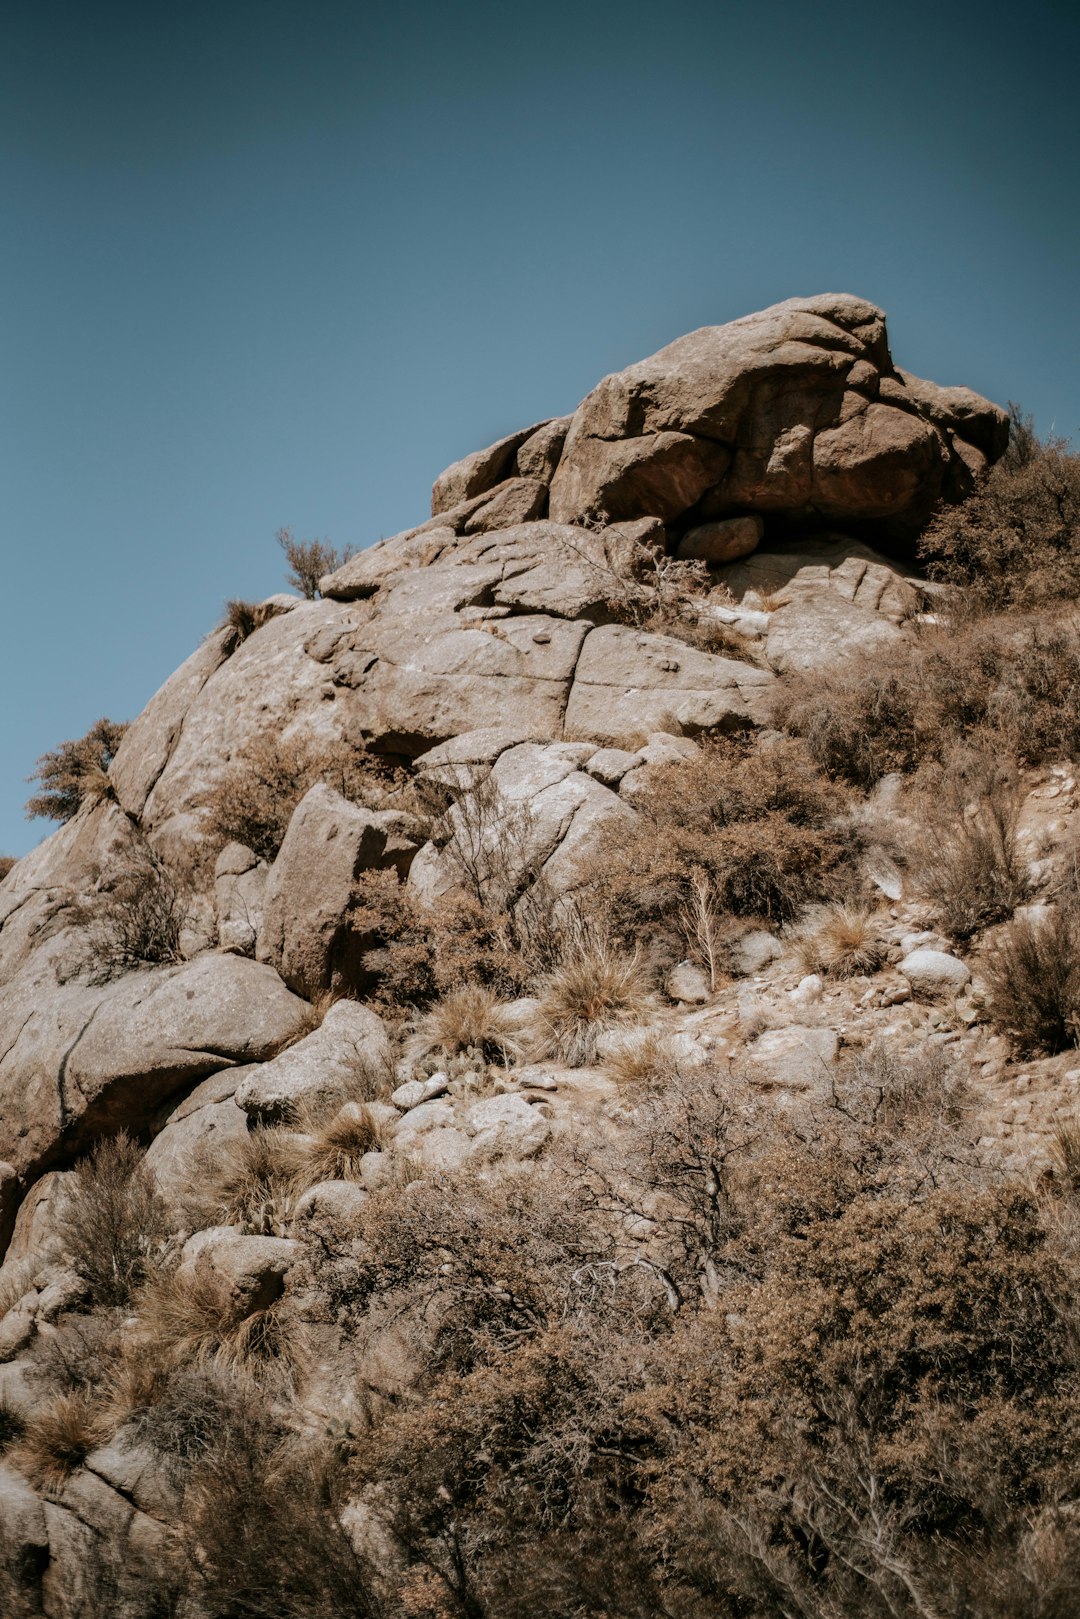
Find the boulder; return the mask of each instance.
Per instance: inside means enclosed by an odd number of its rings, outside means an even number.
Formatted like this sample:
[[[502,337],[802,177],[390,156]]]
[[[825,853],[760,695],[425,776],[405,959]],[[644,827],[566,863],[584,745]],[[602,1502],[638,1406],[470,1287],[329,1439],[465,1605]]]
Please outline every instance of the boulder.
[[[429,903],[462,881],[462,856],[481,879],[497,885],[505,898],[513,898],[540,874],[557,894],[577,886],[579,864],[596,848],[605,828],[617,821],[630,821],[633,812],[610,790],[580,768],[597,750],[589,743],[521,744],[502,751],[484,786],[464,795],[447,813],[438,843],[426,844],[410,871],[409,885]]]
[[[310,1011],[268,967],[233,956],[204,956],[193,962],[136,972],[106,986],[60,985],[35,969],[34,961],[0,993],[0,1028],[7,1031],[0,1061],[0,1130],[24,1190],[45,1170],[68,1161],[100,1135],[122,1127],[136,1134],[154,1121],[164,1100],[225,1066],[266,1060],[304,1028]]]
[[[762,518],[751,515],[716,521],[690,529],[677,544],[675,554],[678,558],[688,560],[703,560],[712,564],[726,564],[750,554],[758,547],[764,533],[764,522]]]
[[[222,850],[217,859],[214,870],[214,887],[218,941],[222,949],[241,955],[254,956],[257,938],[261,928],[268,867],[252,850],[236,842],[229,842]]]
[[[353,1000],[341,1000],[331,1005],[319,1027],[275,1058],[251,1070],[236,1088],[235,1104],[257,1123],[276,1123],[293,1118],[306,1107],[328,1108],[334,1102],[345,1102],[391,1068],[391,1052],[384,1024],[375,1012]]]
[[[745,1062],[747,1076],[754,1088],[786,1094],[828,1092],[838,1051],[838,1038],[833,1029],[790,1025],[761,1033],[748,1047]]]
[[[296,1204],[295,1219],[298,1225],[356,1225],[370,1193],[352,1181],[333,1180],[318,1183],[303,1194]]]
[[[294,811],[281,847],[267,878],[264,899],[263,924],[257,945],[259,959],[273,966],[289,986],[309,999],[353,981],[353,940],[344,922],[353,884],[363,870],[394,869],[404,878],[416,848],[412,818],[395,811],[374,811],[352,804],[324,783],[312,787]]]
[[[774,677],[767,671],[739,661],[699,651],[672,637],[647,633],[626,626],[610,625],[596,628],[587,636],[578,661],[566,711],[566,728],[617,744],[624,736],[659,731],[675,722],[689,732],[742,727],[755,721],[763,713],[763,701]]]
[[[766,655],[771,668],[778,674],[797,672],[830,671],[855,654],[866,653],[888,660],[905,640],[904,632],[888,618],[847,601],[827,589],[812,594],[806,592],[771,615],[766,642]]]
[[[242,1235],[230,1231],[217,1233],[201,1246],[193,1259],[185,1260],[181,1269],[196,1275],[212,1277],[227,1298],[233,1320],[238,1321],[273,1304],[283,1293],[285,1275],[301,1254],[300,1244],[290,1239],[256,1235]]]
[[[543,423],[509,435],[483,450],[473,452],[449,467],[436,479],[432,489],[431,512],[433,517],[445,513],[478,495],[486,494],[515,471],[515,452],[551,424]]]
[[[922,947],[911,951],[898,963],[898,970],[910,985],[913,993],[931,997],[942,995],[958,995],[971,979],[970,969],[959,958],[944,950]]]
[[[230,1144],[241,1141],[248,1134],[248,1116],[229,1098],[185,1113],[182,1118],[171,1119],[148,1146],[145,1161],[167,1208],[178,1209],[192,1185]]]
[[[526,1159],[534,1157],[543,1147],[551,1132],[551,1127],[540,1106],[530,1103],[517,1094],[493,1096],[477,1102],[468,1109],[464,1125],[472,1140],[470,1157],[480,1161],[502,1158]]]
[[[882,312],[865,301],[843,293],[794,299],[723,326],[701,328],[599,384],[576,410],[551,487],[550,516],[560,522],[654,514],[673,520],[709,520],[751,512],[771,515],[790,526],[833,517],[894,541],[914,539],[940,497],[955,499],[971,488],[972,448],[984,464],[1002,454],[1007,442],[1007,416],[999,408],[965,391],[941,390],[893,370]]]
[[[704,1004],[711,998],[712,990],[708,977],[700,967],[688,960],[677,963],[667,974],[664,985],[665,991],[669,998],[677,1002],[690,1005]]]

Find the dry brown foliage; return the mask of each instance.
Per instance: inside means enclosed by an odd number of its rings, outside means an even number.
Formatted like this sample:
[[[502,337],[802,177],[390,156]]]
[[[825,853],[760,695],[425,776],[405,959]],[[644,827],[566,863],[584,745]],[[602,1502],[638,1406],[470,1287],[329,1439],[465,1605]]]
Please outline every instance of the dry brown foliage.
[[[351,801],[375,808],[389,807],[395,778],[383,762],[344,741],[303,736],[281,737],[271,732],[253,736],[237,753],[221,777],[197,801],[204,831],[215,846],[234,840],[253,850],[261,858],[271,862],[279,849],[295,807],[311,787],[323,781]]]
[[[190,905],[190,892],[147,845],[120,867],[105,873],[90,892],[78,896],[58,910],[55,921],[60,925],[82,928],[84,935],[78,972],[92,983],[104,984],[147,965],[169,965],[182,961],[181,934]]]
[[[920,805],[920,831],[911,850],[910,863],[915,885],[932,903],[942,927],[954,939],[965,942],[986,926],[1006,920],[1027,895],[1028,883],[1024,864],[1018,853],[1016,836],[1021,800],[1016,770],[1005,760],[994,760],[985,754],[959,755],[942,771],[929,774]]]
[[[486,984],[468,983],[450,991],[432,1006],[419,1025],[418,1033],[429,1049],[436,1049],[449,1057],[473,1047],[484,1062],[505,1062],[520,1054],[522,1047],[521,1031],[518,1023],[507,1014],[506,1003]]]
[[[369,1108],[362,1103],[350,1103],[341,1108],[334,1116],[315,1126],[304,1148],[300,1174],[305,1188],[325,1180],[355,1180],[359,1177],[361,1162],[366,1153],[383,1149],[386,1144],[386,1131]]]
[[[298,1328],[279,1301],[238,1319],[233,1303],[217,1277],[194,1266],[155,1273],[135,1300],[137,1352],[165,1366],[210,1365],[245,1372],[283,1388],[293,1384],[304,1355]]]
[[[308,600],[315,600],[319,593],[319,580],[343,566],[355,553],[355,547],[349,546],[339,550],[329,545],[325,540],[319,539],[304,542],[296,539],[290,526],[277,530],[276,539],[285,555],[289,570],[286,582]]]
[[[26,1421],[22,1435],[10,1453],[10,1459],[33,1484],[47,1493],[57,1491],[88,1454],[109,1438],[109,1426],[96,1399],[82,1389],[57,1394],[34,1409]]]
[[[56,1221],[57,1242],[71,1265],[88,1284],[95,1304],[106,1306],[125,1306],[162,1259],[168,1237],[168,1219],[145,1161],[143,1149],[125,1131],[97,1143],[77,1164],[65,1188],[63,1202]]]
[[[640,1022],[655,1007],[651,975],[637,953],[630,953],[598,938],[569,953],[540,985],[536,1033],[540,1052],[576,1067],[595,1062],[597,1037],[604,1031],[616,1025]]]
[[[292,1218],[305,1156],[303,1139],[291,1130],[258,1126],[216,1150],[212,1162],[201,1164],[197,1184],[193,1185],[184,1210],[193,1231],[219,1223],[236,1224],[246,1234],[285,1235]]]
[[[1012,442],[1008,453],[979,482],[974,492],[962,504],[943,508],[925,532],[920,549],[930,563],[931,575],[956,588],[960,608],[967,613],[1038,607],[1060,599],[1074,601],[1080,591],[1080,455],[1070,452],[1067,440],[1053,438],[1041,444],[1014,405]]]
[[[269,601],[254,603],[238,599],[231,599],[226,602],[222,620],[215,628],[215,633],[223,633],[223,649],[226,656],[230,656],[252,635],[270,621],[288,610],[280,603]]]
[[[1040,921],[1020,916],[1009,923],[981,964],[987,985],[987,1005],[992,1020],[1013,1042],[1019,1052],[1032,1055],[1064,1051],[1076,1045],[1080,1036],[1080,926],[1074,901],[1067,898]]]
[[[41,756],[29,780],[40,784],[41,791],[28,800],[25,810],[28,818],[49,818],[63,823],[72,819],[82,805],[112,795],[107,772],[128,726],[103,718],[94,724],[82,738],[64,743]]]
[[[731,914],[781,920],[792,918],[805,903],[822,899],[851,883],[857,851],[855,836],[841,833],[835,822],[845,805],[844,795],[821,775],[801,742],[783,738],[764,748],[736,738],[707,742],[698,757],[656,767],[648,791],[634,798],[642,819],[634,828],[613,830],[581,875],[588,896],[608,913],[614,935],[637,940],[645,932],[680,951],[689,946],[717,977],[725,963],[724,915]],[[702,944],[700,926],[703,915],[712,948]]]
[[[15,857],[0,855],[0,883],[6,878],[18,863]]]
[[[817,908],[802,920],[795,935],[796,946],[802,967],[806,973],[822,973],[837,978],[877,972],[886,958],[886,947],[881,935],[879,920],[867,909],[855,904],[841,902]]]
[[[887,662],[872,654],[852,654],[832,670],[788,675],[778,686],[774,713],[777,724],[803,739],[818,766],[833,776],[867,789],[891,771],[909,772],[928,761],[946,762],[958,745],[976,740],[989,752],[1002,752],[1028,764],[1073,755],[1080,749],[1080,645],[1074,625],[1013,616],[929,628],[891,654]]]

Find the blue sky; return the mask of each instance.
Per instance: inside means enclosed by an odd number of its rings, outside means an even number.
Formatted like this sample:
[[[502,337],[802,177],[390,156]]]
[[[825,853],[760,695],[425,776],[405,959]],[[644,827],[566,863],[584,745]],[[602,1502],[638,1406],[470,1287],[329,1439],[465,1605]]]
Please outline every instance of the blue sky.
[[[910,370],[1024,404],[1040,427],[1080,438],[1077,289],[1080,236],[1076,8],[982,4],[609,3],[352,5],[335,0],[97,4],[26,0],[5,7],[0,79],[0,532],[4,549],[0,734],[0,852],[22,853],[51,827],[24,821],[25,778],[40,753],[106,715],[131,718],[215,621],[226,597],[267,595],[283,582],[277,528],[361,546],[426,516],[430,483],[444,464],[522,424],[571,409],[596,380],[700,324],[719,323],[793,294],[852,290],[887,309],[894,356]]]

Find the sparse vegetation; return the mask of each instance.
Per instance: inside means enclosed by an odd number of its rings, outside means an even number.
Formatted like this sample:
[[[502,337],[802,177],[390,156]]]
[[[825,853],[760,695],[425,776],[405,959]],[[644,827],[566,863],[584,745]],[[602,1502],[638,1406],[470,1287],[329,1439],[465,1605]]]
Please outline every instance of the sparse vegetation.
[[[915,884],[932,903],[943,928],[954,939],[964,942],[986,927],[1007,919],[1026,896],[1028,885],[1016,838],[1021,799],[1015,772],[1004,761],[960,754],[944,772],[939,772],[928,781],[912,861]]]
[[[1010,449],[981,479],[972,495],[960,505],[943,507],[927,531],[920,546],[934,576],[954,587],[956,607],[964,613],[1028,609],[1059,601],[1074,602],[1080,590],[1080,454],[1072,453],[1067,440],[1053,437],[1041,442],[1017,406],[1011,405]]]
[[[386,1132],[368,1106],[362,1103],[348,1103],[330,1118],[314,1126],[303,1154],[302,1177],[308,1186],[327,1180],[355,1180],[359,1178],[361,1162],[366,1153],[379,1150],[386,1145]]]
[[[146,1164],[142,1147],[124,1131],[100,1141],[76,1165],[65,1191],[56,1226],[58,1244],[75,1270],[89,1285],[94,1302],[103,1306],[126,1306],[162,1257],[168,1228],[165,1212]]]
[[[297,541],[290,527],[282,527],[276,534],[277,541],[284,553],[289,569],[286,582],[308,600],[313,600],[319,595],[319,580],[341,567],[355,554],[355,548],[350,546],[341,550],[331,547],[325,540]]]
[[[259,857],[271,862],[280,847],[294,809],[311,786],[324,781],[348,799],[374,807],[386,807],[394,779],[383,763],[343,741],[306,737],[284,737],[265,732],[252,738],[237,754],[225,772],[198,800],[204,830],[215,846],[233,840],[251,848]]]
[[[79,896],[57,914],[59,922],[84,929],[82,973],[90,982],[102,984],[147,965],[168,965],[182,961],[181,933],[186,917],[190,898],[164,863],[147,845],[139,854],[130,856],[123,866],[109,872],[89,894]]]
[[[1039,921],[1020,916],[1009,923],[984,962],[990,1014],[998,1026],[1010,1036],[1020,1053],[1033,1055],[1063,1051],[1077,1044],[1080,1033],[1080,929],[1074,903],[1064,902]]]
[[[18,863],[15,857],[0,855],[0,883],[6,878]]]
[[[232,598],[226,603],[223,617],[217,629],[224,634],[224,647],[227,655],[231,656],[248,638],[272,619],[287,610],[282,604],[271,601],[254,603]]]
[[[62,743],[58,748],[41,756],[29,780],[39,784],[41,791],[28,800],[26,810],[27,818],[44,818],[64,822],[71,820],[83,805],[110,796],[112,791],[107,772],[128,726],[103,718],[96,722],[81,739]]]

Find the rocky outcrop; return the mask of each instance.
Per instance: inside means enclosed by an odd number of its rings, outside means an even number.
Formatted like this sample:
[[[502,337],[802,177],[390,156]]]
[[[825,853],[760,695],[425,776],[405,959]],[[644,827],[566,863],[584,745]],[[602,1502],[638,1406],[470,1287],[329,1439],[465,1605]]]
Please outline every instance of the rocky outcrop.
[[[258,958],[274,967],[287,985],[310,1000],[349,976],[349,939],[343,923],[353,884],[363,870],[394,869],[404,878],[418,845],[413,818],[394,811],[372,811],[351,803],[325,784],[318,784],[307,793],[291,817],[286,836],[267,880]]]
[[[20,1187],[26,1187],[44,1170],[69,1159],[95,1139],[123,1127],[136,1134],[151,1124],[164,1100],[221,1068],[266,1060],[303,1029],[310,1012],[270,968],[232,956],[209,955],[181,965],[132,973],[109,985],[57,984],[47,966],[33,961],[0,993],[0,1136]],[[10,1227],[0,1237],[6,1243]]]

